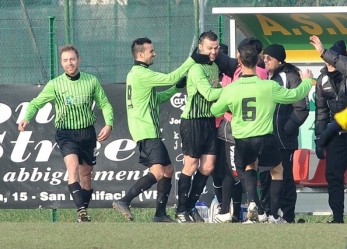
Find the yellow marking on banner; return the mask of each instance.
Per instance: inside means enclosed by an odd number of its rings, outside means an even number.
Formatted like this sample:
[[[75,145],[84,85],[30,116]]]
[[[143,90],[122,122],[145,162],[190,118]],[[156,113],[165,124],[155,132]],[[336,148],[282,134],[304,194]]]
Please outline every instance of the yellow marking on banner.
[[[304,62],[308,63],[313,62],[323,62],[322,58],[321,58],[319,53],[315,50],[286,50],[286,62]]]
[[[336,35],[337,34],[334,28],[327,28],[328,33],[331,35]]]

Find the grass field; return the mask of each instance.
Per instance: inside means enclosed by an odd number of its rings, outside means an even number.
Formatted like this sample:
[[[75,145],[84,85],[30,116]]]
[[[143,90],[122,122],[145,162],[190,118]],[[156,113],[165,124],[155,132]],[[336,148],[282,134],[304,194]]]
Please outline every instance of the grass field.
[[[321,216],[297,216],[306,220],[306,224],[286,224],[282,225],[256,224],[249,225],[241,224],[209,224],[205,223],[185,224],[161,224],[149,222],[154,214],[154,209],[134,209],[135,222],[127,222],[111,209],[89,209],[93,219],[92,223],[82,224],[75,223],[76,217],[76,210],[66,209],[58,210],[58,222],[51,222],[51,211],[46,209],[37,210],[0,210],[0,248],[81,248],[85,249],[118,248],[158,248],[162,249],[185,248],[216,248],[221,249],[226,248],[278,249],[293,248],[297,249],[306,248],[326,248],[330,249],[341,248],[346,249],[347,224],[337,225],[323,223],[331,217]],[[170,209],[170,215],[173,216],[174,211]]]

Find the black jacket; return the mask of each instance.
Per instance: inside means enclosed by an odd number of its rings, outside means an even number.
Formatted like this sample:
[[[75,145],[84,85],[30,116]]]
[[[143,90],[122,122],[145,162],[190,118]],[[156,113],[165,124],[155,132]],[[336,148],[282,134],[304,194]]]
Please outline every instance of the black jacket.
[[[274,133],[280,149],[298,149],[298,142],[299,128],[305,121],[309,114],[309,104],[308,97],[305,98],[293,104],[277,104],[274,115],[274,121],[273,119],[274,129]],[[285,63],[276,69],[271,79],[279,83],[280,85],[290,89],[296,88],[301,82],[301,78],[299,73],[299,69],[293,65],[288,63]]]
[[[225,74],[230,77],[233,78],[235,71],[238,66],[238,60],[234,58],[232,58],[225,54],[221,52],[219,52],[216,57],[215,61],[214,61],[217,65],[219,69],[220,72]]]
[[[338,56],[335,52],[327,50],[323,55],[323,59],[331,65],[333,65],[338,70],[333,73],[328,73],[326,66],[321,70],[321,74],[318,78],[316,86],[315,105],[316,109],[315,114],[315,133],[316,137],[319,137],[323,131],[327,128],[327,126],[331,121],[335,113],[339,112],[347,107],[347,91],[346,87],[347,75],[347,57],[343,56]]]

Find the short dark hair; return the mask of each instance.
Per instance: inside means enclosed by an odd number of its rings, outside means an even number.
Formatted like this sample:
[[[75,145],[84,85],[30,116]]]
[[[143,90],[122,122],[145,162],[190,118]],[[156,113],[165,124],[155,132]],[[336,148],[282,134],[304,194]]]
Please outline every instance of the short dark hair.
[[[248,43],[245,43],[238,47],[239,53],[240,54],[239,57],[241,62],[244,66],[248,68],[252,68],[256,66],[258,62],[259,56],[257,49],[252,44]]]
[[[145,37],[141,38],[138,38],[133,41],[131,47],[131,51],[133,55],[134,58],[136,58],[136,54],[139,52],[143,52],[144,50],[144,44],[152,44],[152,42],[149,38]]]
[[[77,49],[75,45],[71,44],[67,44],[69,45],[65,45],[61,47],[60,46],[59,52],[60,50],[60,58],[63,52],[71,51],[75,52],[75,53],[77,57],[78,58],[79,58],[79,54]]]
[[[250,37],[243,39],[240,43],[238,47],[238,51],[240,51],[239,47],[245,45],[243,44],[248,44],[254,46],[258,53],[259,55],[262,52],[263,48],[262,42],[258,39],[253,37]]]
[[[199,43],[200,45],[202,41],[207,38],[208,39],[211,41],[217,41],[218,39],[217,33],[216,35],[212,30],[210,30],[202,33],[201,34],[199,37]]]

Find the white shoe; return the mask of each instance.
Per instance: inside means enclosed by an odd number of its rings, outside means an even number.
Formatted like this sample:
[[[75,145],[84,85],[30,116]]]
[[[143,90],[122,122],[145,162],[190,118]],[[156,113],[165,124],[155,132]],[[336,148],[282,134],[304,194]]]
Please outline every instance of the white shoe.
[[[283,224],[287,223],[287,221],[281,217],[279,216],[276,220],[271,214],[268,219],[268,222],[271,224]]]
[[[251,224],[258,223],[256,221],[248,219],[247,219],[243,222],[241,223],[244,224]]]
[[[255,202],[250,202],[250,204],[248,206],[247,219],[250,220],[254,221],[258,221],[258,208]]]
[[[228,223],[230,222],[231,224],[232,220],[232,215],[229,213],[225,213],[227,214],[219,214],[215,215],[214,222],[215,223]]]
[[[212,201],[210,205],[210,207],[208,211],[208,222],[210,223],[214,223],[215,216],[219,213],[220,209],[220,205],[217,199],[217,197],[215,197]]]
[[[260,215],[259,213],[258,216],[258,221],[261,223],[267,223],[268,222],[268,218],[265,212],[263,213],[265,214]]]

